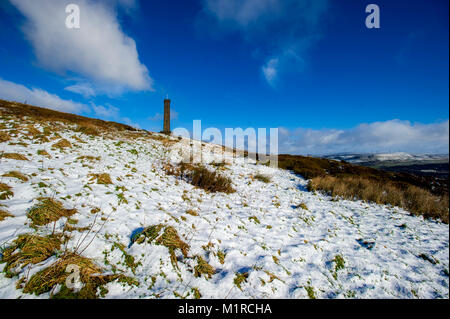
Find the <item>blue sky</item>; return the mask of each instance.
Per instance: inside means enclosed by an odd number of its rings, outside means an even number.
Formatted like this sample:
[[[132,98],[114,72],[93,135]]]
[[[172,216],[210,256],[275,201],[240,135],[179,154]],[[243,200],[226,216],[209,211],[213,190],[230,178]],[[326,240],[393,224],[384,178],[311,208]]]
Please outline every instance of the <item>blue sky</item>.
[[[337,152],[375,152],[404,151],[414,153],[448,153],[449,84],[448,1],[442,0],[349,1],[325,0],[241,0],[151,1],[123,0],[96,1],[84,0],[9,0],[0,2],[0,98],[16,100],[99,118],[127,123],[155,131],[160,131],[164,96],[169,94],[174,112],[172,127],[192,128],[192,120],[201,119],[203,128],[279,127],[280,151],[301,154],[319,154]],[[66,17],[65,6],[70,3],[79,4],[81,12],[80,30],[67,29],[64,24]],[[367,29],[365,8],[370,2],[380,6],[381,29]]]

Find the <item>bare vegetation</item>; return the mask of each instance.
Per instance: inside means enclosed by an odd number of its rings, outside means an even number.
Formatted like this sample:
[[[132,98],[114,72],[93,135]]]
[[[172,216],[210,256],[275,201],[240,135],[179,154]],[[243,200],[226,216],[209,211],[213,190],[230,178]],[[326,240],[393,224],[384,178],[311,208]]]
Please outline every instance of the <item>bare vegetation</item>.
[[[146,241],[149,243],[153,243],[167,247],[171,256],[171,261],[175,268],[177,265],[177,259],[175,253],[176,249],[180,249],[184,257],[188,257],[187,256],[189,249],[189,245],[181,240],[175,228],[171,226],[167,226],[160,224],[156,225],[153,225],[146,228],[141,232],[135,235],[135,236],[132,240],[138,244],[142,244]]]
[[[337,196],[349,199],[357,199],[380,204],[389,204],[395,206],[401,207],[417,215],[422,215],[426,218],[440,219],[447,224],[449,220],[449,206],[448,197],[440,197],[433,195],[428,191],[412,185],[406,185],[402,188],[392,183],[382,183],[365,178],[359,177],[343,177],[339,178],[331,176],[325,176],[323,177],[315,177],[310,182],[308,188],[315,191],[318,190],[323,191],[332,196]]]
[[[10,140],[10,137],[8,133],[3,131],[0,131],[0,143],[6,142]]]
[[[45,134],[37,129],[32,125],[29,125],[27,128],[28,134],[31,138],[38,141],[42,143],[49,142],[49,140]]]
[[[7,212],[7,211],[0,209],[0,221],[2,221],[9,217],[15,217]]]
[[[41,156],[45,156],[46,157],[51,158],[50,154],[45,150],[38,150],[37,154]]]
[[[53,295],[53,298],[94,299],[98,297],[97,292],[98,288],[109,282],[121,277],[121,275],[101,275],[102,269],[89,259],[73,253],[67,253],[50,266],[33,275],[26,283],[23,290],[26,293],[33,293],[37,295],[52,291],[57,284],[62,286],[59,292]],[[76,265],[80,270],[80,279],[84,286],[79,292],[74,292],[65,286],[67,277],[71,274],[67,270],[68,265]]]
[[[100,133],[96,125],[87,121],[78,125],[75,131],[78,132],[80,132],[87,135],[95,136],[99,136],[100,134]]]
[[[78,160],[82,160],[82,161],[84,160],[92,162],[99,161],[100,161],[101,157],[100,156],[96,157],[92,156],[81,156],[76,159]]]
[[[59,148],[59,149],[70,148],[72,147],[71,143],[66,139],[62,139],[60,140],[56,143],[52,145],[52,147]]]
[[[195,277],[200,277],[203,275],[208,279],[212,277],[215,273],[215,268],[210,265],[200,256],[196,256],[197,261],[197,265],[194,268],[195,274],[194,272]]]
[[[25,182],[29,180],[29,178],[25,175],[17,171],[11,171],[2,175],[4,177],[9,177],[18,179]]]
[[[60,247],[62,243],[61,239],[61,235],[52,235],[44,237],[30,234],[24,234],[26,235],[21,235],[14,241],[12,245],[5,250],[0,261],[6,264],[4,271],[8,277],[12,277],[18,273],[22,268],[29,264],[37,264],[51,257]]]
[[[16,160],[27,161],[29,160],[23,155],[16,153],[4,153],[0,155],[0,158],[12,159]]]
[[[308,186],[310,190],[318,190],[323,191],[333,196],[340,196],[347,199],[358,199],[383,204],[388,204],[401,207],[417,215],[421,215],[427,218],[439,219],[448,224],[449,216],[448,181],[439,180],[437,184],[435,179],[403,173],[394,173],[332,160],[300,156],[279,155],[279,167],[291,170],[311,180]]]
[[[51,198],[40,198],[38,204],[31,208],[31,210],[27,213],[27,217],[32,220],[33,225],[38,226],[45,225],[58,220],[62,217],[69,217],[73,215],[77,212],[76,209],[65,209],[61,202]]]
[[[236,192],[232,187],[232,183],[230,179],[217,173],[216,171],[211,171],[201,165],[195,165],[182,163],[176,167],[169,164],[165,166],[166,174],[176,176],[188,182],[194,186],[201,188],[208,192],[221,192],[229,194]]]
[[[99,184],[104,185],[108,185],[113,184],[113,183],[109,174],[105,173],[101,173],[103,174],[89,174],[89,177],[91,177],[91,181],[96,180],[98,185]]]
[[[60,112],[40,107],[10,101],[0,100],[0,116],[7,116],[12,115],[19,118],[27,117],[33,119],[35,123],[45,123],[60,122],[67,124],[75,124],[80,132],[85,131],[85,134],[91,134],[104,131],[107,132],[115,131],[132,132],[136,131],[136,129],[128,125],[89,118],[73,114]],[[53,130],[48,127],[44,127],[44,135],[49,135]]]
[[[2,183],[0,183],[0,200],[3,200],[8,199],[13,196],[14,196],[14,194],[11,190],[11,188],[9,185]]]
[[[186,213],[192,216],[199,216],[199,214],[194,210],[190,209],[186,211]]]
[[[258,174],[254,176],[254,180],[255,179],[264,183],[270,183],[271,181],[270,177],[266,176],[267,175]]]

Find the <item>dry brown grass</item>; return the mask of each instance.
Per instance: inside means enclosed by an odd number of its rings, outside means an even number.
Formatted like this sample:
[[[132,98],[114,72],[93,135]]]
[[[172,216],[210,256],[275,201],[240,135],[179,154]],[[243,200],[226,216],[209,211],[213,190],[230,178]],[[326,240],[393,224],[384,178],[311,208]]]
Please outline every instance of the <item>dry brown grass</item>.
[[[9,217],[15,217],[7,212],[7,211],[0,209],[0,221],[2,221]]]
[[[150,133],[144,136],[153,140],[161,142],[165,147],[169,147],[179,142],[179,140],[177,139],[172,139],[164,135],[159,135],[152,133]]]
[[[189,209],[191,210],[187,210],[186,213],[192,216],[199,216],[198,212],[195,211],[195,210]]]
[[[221,192],[229,194],[236,192],[232,187],[232,183],[230,179],[217,173],[216,171],[210,171],[202,165],[195,165],[182,163],[176,167],[169,164],[164,167],[167,174],[179,177],[192,185],[203,189],[208,192]]]
[[[81,156],[76,159],[78,160],[82,160],[82,161],[84,160],[92,162],[96,161],[100,161],[101,157],[100,156],[96,157],[92,156]]]
[[[2,175],[4,177],[9,177],[18,179],[25,182],[29,180],[29,178],[25,175],[17,171],[11,171]]]
[[[9,185],[2,183],[0,183],[0,200],[4,200],[8,199],[13,196],[14,196],[14,194],[11,190],[11,188]]]
[[[26,131],[27,129],[29,135],[34,136],[38,136],[44,133],[41,132],[32,125],[28,125],[26,128]]]
[[[201,256],[196,256],[197,261],[197,265],[194,268],[194,276],[196,277],[200,277],[204,274],[205,278],[210,279],[215,273],[215,268],[207,263]]]
[[[86,142],[82,140],[82,139],[75,135],[73,135],[72,138],[78,142],[80,143],[84,143],[82,144],[86,143]]]
[[[271,181],[270,177],[265,175],[259,174],[258,174],[254,176],[254,180],[255,179],[264,183],[270,183]]]
[[[90,130],[93,129],[96,131],[127,131],[134,132],[136,129],[128,125],[89,118],[73,114],[60,112],[44,108],[16,102],[1,100],[0,98],[0,116],[3,116],[23,119],[25,116],[32,119],[36,123],[40,123],[47,127],[43,129],[46,136],[60,123],[69,124],[75,124],[80,131],[84,130],[91,134],[96,132]],[[49,124],[52,125],[52,129],[49,129]]]
[[[28,133],[28,137],[29,135],[32,139],[37,140],[42,143],[50,142],[49,141],[49,140],[45,134],[37,129],[32,125],[28,125],[26,128],[26,129]]]
[[[353,177],[349,176],[345,177],[320,176],[311,179],[308,188],[314,191],[323,191],[332,196],[339,196],[348,199],[357,199],[380,204],[388,204],[400,207],[416,215],[421,215],[427,218],[440,219],[445,223],[449,223],[449,207],[448,196],[439,197],[432,194],[428,191],[412,185],[405,185],[402,187],[392,183],[382,183],[362,177]]]
[[[175,253],[176,249],[180,249],[184,257],[188,257],[187,256],[189,249],[189,245],[183,241],[182,241],[174,227],[160,224],[147,227],[141,232],[135,236],[132,240],[139,244],[143,243],[147,240],[148,244],[153,242],[158,245],[162,245],[168,248],[171,256],[171,261],[175,268],[177,265],[177,259]]]
[[[65,209],[61,202],[51,198],[39,198],[39,203],[30,209],[26,216],[32,220],[33,225],[38,226],[45,225],[58,220],[62,217],[69,217],[77,213],[77,209]]]
[[[50,158],[51,158],[51,155],[45,150],[38,150],[37,153],[38,155],[43,156]]]
[[[87,176],[91,177],[91,181],[97,180],[97,184],[108,185],[113,184],[113,183],[109,174],[105,173],[101,174],[90,174]]]
[[[44,237],[30,234],[24,234],[26,235],[21,235],[14,241],[12,245],[5,250],[1,259],[1,263],[6,263],[4,270],[7,276],[11,277],[17,274],[24,267],[29,264],[37,264],[51,257],[60,248],[62,241],[61,242],[62,235],[52,235]]]
[[[316,177],[331,176],[340,178],[347,177],[354,177],[358,176],[384,184],[385,183],[394,184],[402,189],[406,185],[413,185],[425,189],[438,196],[448,194],[448,179],[437,179],[433,177],[420,176],[399,172],[390,172],[378,169],[356,165],[345,162],[319,158],[291,155],[279,155],[278,162],[280,168],[291,170],[295,173],[300,175],[307,179],[311,179]]]
[[[0,158],[12,159],[16,160],[27,161],[29,160],[23,155],[16,153],[4,153],[0,155]]]
[[[0,143],[6,142],[10,140],[10,137],[8,133],[3,131],[0,131]]]
[[[72,146],[70,142],[66,139],[62,139],[60,140],[56,143],[52,145],[52,147],[62,149],[67,148],[71,148]]]
[[[86,121],[81,123],[77,126],[77,127],[75,131],[78,132],[80,132],[87,135],[94,136],[98,136],[100,135],[99,128],[98,126],[94,124],[89,122],[90,121]]]
[[[69,299],[73,298],[82,299],[93,299],[97,298],[97,291],[99,287],[122,276],[123,275],[99,275],[102,273],[102,269],[89,259],[73,253],[67,253],[49,267],[42,270],[32,276],[25,285],[23,291],[26,293],[33,293],[37,295],[51,291],[56,285],[61,285],[62,287],[58,293],[52,296],[54,298],[65,298]],[[70,274],[67,270],[69,265],[76,265],[80,271],[80,280],[84,286],[79,292],[75,293],[68,289],[65,285],[67,278]]]
[[[230,164],[225,161],[223,161],[217,162],[214,161],[210,163],[210,165],[216,168],[222,168],[222,169],[226,168],[226,166]]]

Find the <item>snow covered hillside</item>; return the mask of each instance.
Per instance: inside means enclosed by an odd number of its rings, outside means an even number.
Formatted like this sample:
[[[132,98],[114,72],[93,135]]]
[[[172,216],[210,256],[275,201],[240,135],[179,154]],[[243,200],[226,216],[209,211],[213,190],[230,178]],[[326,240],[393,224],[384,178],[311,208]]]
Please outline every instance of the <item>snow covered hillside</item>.
[[[449,225],[413,216],[398,208],[370,204],[359,201],[338,200],[306,191],[306,180],[286,170],[272,168],[239,158],[222,165],[206,164],[207,168],[231,179],[235,193],[208,193],[175,176],[167,175],[165,168],[173,157],[170,150],[179,141],[141,131],[103,133],[98,136],[83,133],[73,124],[50,124],[25,118],[3,117],[1,121],[0,160],[0,209],[4,214],[0,219],[0,243],[3,261],[0,265],[0,298],[48,298],[61,292],[65,282],[41,282],[44,274],[68,254],[75,254],[91,262],[91,276],[102,275],[104,281],[95,287],[97,297],[110,298],[449,298]],[[27,246],[18,244],[18,239],[27,234],[44,238],[58,238],[54,248],[40,254],[33,260],[13,258],[13,262],[4,262],[5,257],[19,255]],[[44,220],[36,218],[39,207],[45,204],[57,206],[64,214],[58,220]],[[261,174],[271,179],[265,182],[255,177]]]

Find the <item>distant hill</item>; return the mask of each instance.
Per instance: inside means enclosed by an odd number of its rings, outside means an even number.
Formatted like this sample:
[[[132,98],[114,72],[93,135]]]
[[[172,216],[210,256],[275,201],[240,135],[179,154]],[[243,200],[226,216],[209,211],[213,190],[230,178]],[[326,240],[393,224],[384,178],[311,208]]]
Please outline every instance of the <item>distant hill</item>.
[[[324,158],[343,161],[350,163],[361,165],[393,172],[402,172],[422,176],[428,176],[443,179],[448,179],[449,173],[449,154],[411,154],[403,152],[397,152],[395,153],[363,154],[353,154],[349,153],[333,154],[323,156]]]

